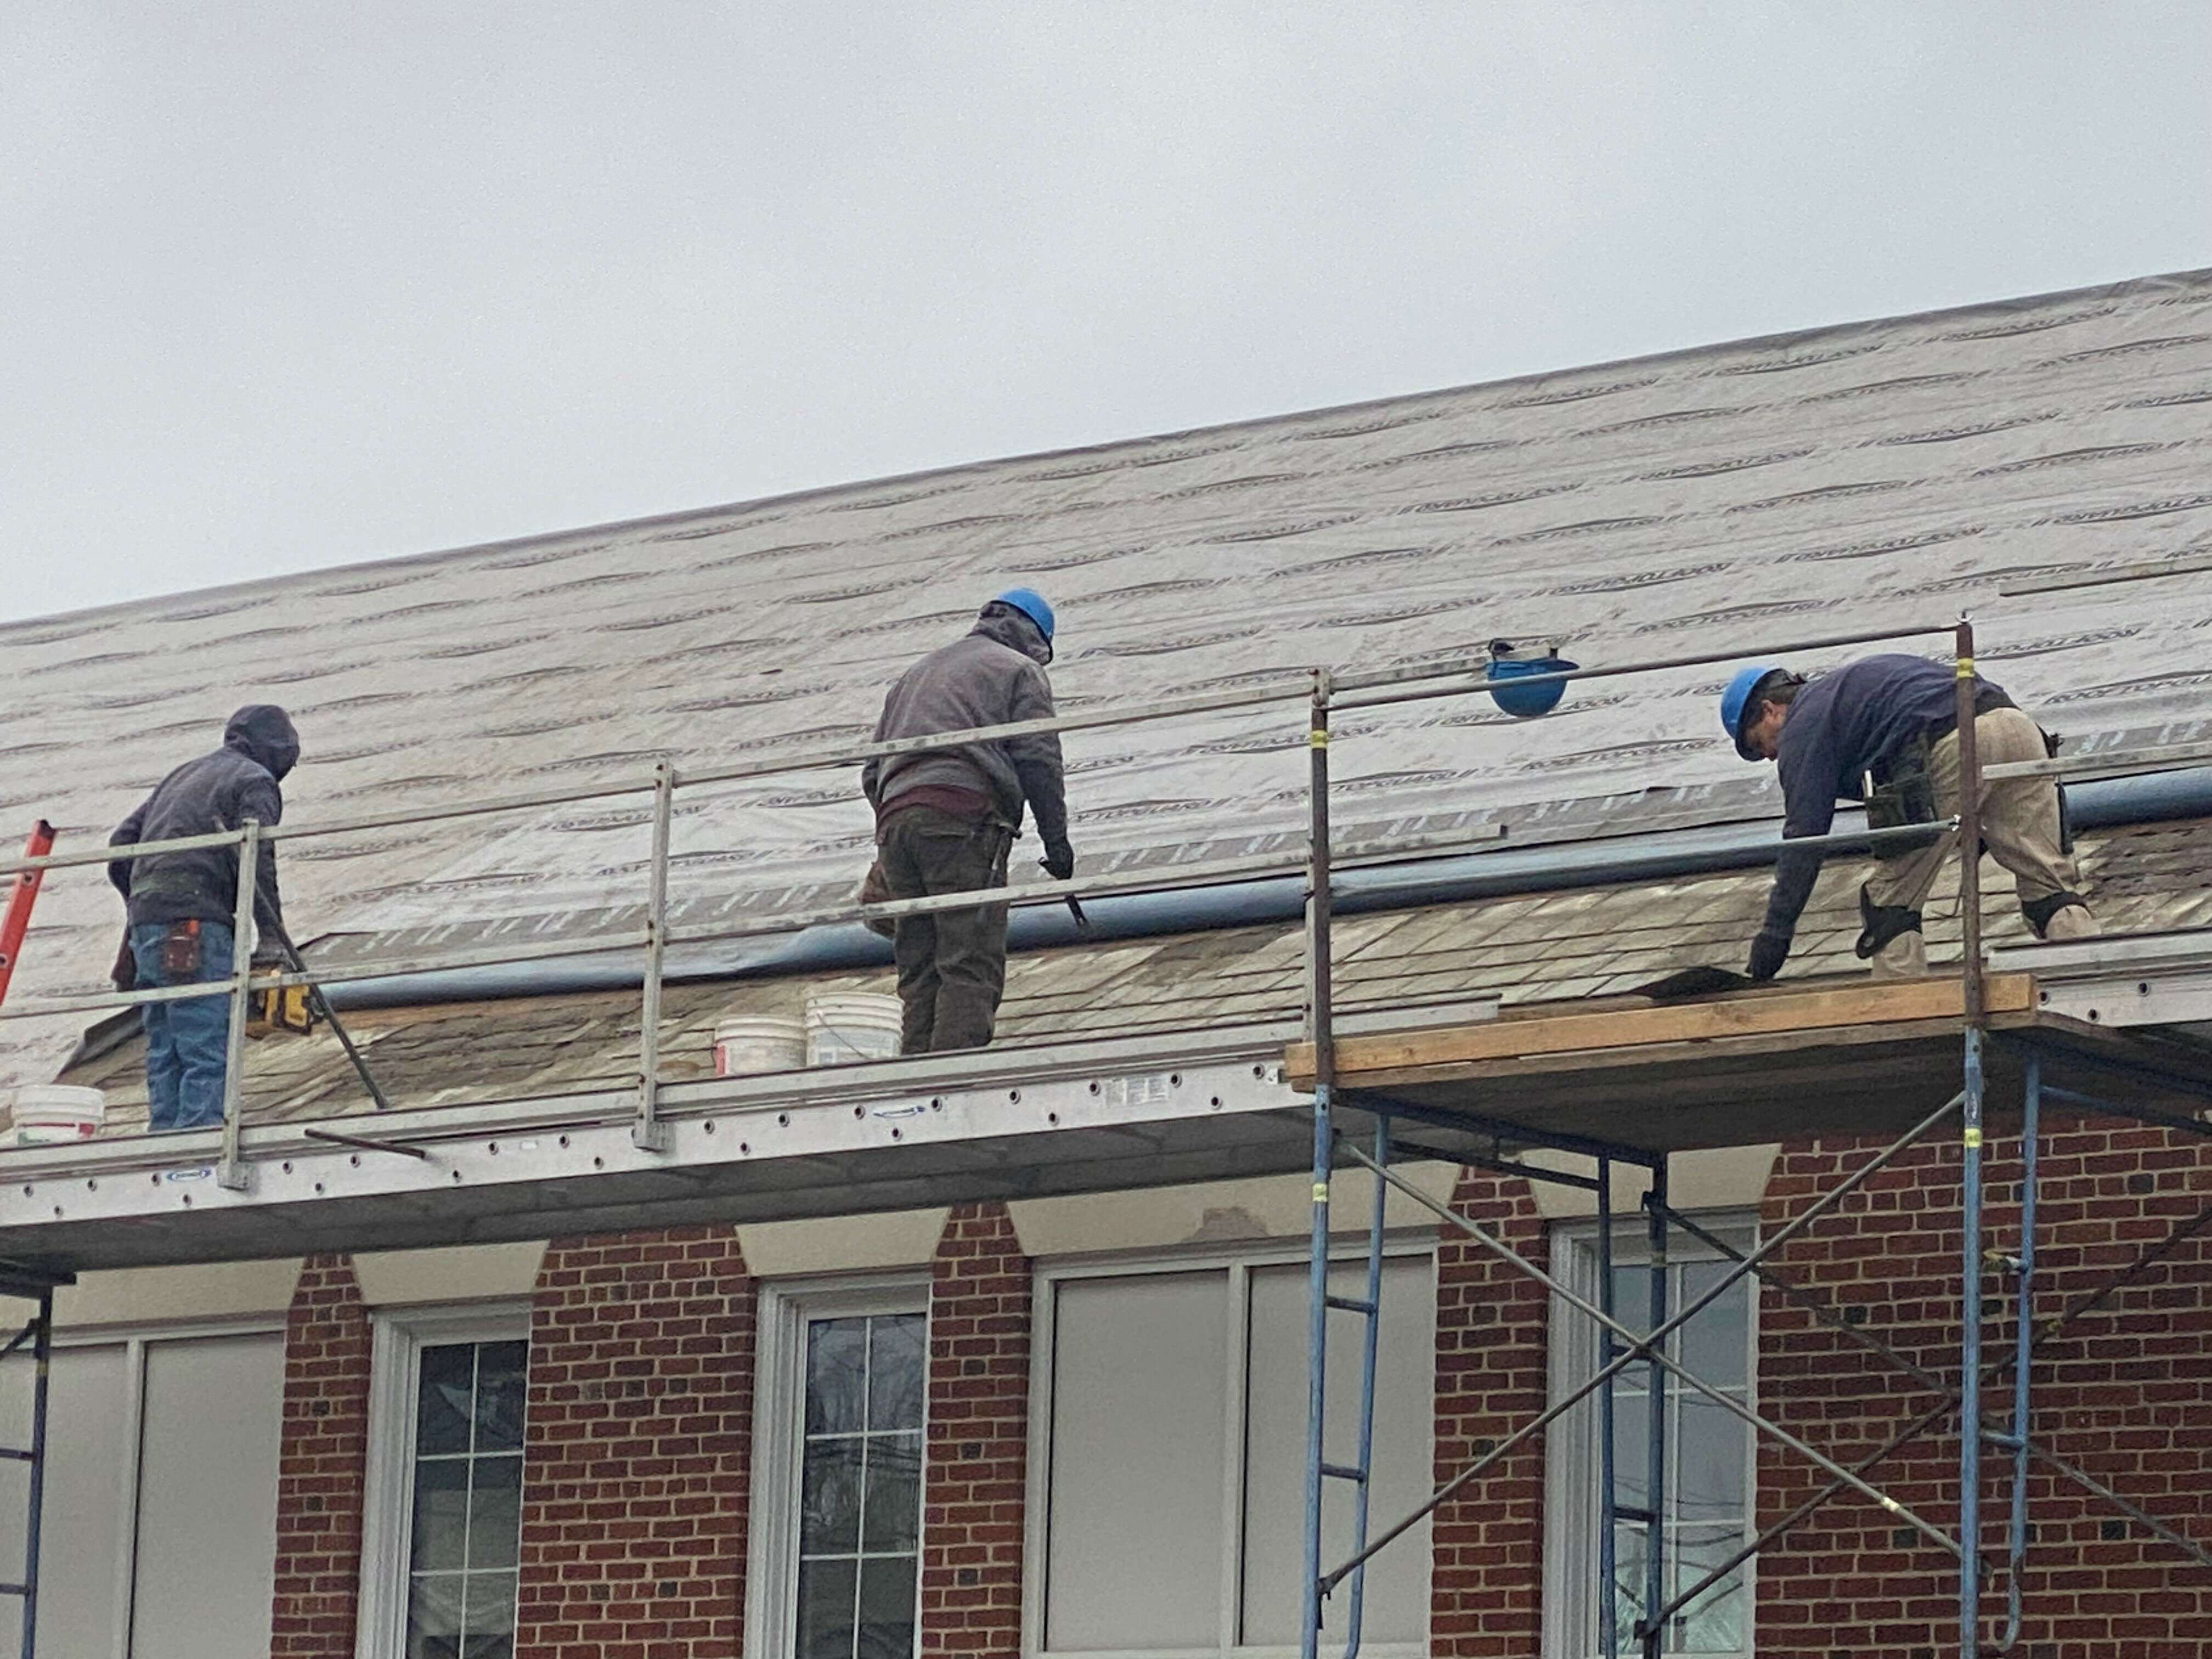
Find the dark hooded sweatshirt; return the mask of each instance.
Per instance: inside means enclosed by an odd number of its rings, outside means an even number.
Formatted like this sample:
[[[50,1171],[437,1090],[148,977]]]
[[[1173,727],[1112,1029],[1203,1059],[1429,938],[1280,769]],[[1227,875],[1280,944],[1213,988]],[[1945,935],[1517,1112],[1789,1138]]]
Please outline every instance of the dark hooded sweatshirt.
[[[929,654],[907,671],[887,695],[873,739],[879,742],[1053,717],[1054,711],[1051,686],[1042,665],[1050,659],[1050,647],[1030,618],[1010,610],[981,618],[967,635]],[[863,766],[863,792],[879,816],[902,795],[923,789],[969,792],[989,802],[988,817],[1018,831],[1025,799],[1035,815],[1039,836],[1048,848],[1066,841],[1066,822],[1061,751],[1058,734],[1047,732],[957,748],[871,759]]]
[[[222,747],[173,769],[111,836],[111,846],[158,842],[237,829],[248,817],[270,829],[281,821],[283,802],[279,782],[295,764],[301,744],[286,712],[274,705],[248,705],[234,714],[225,729]],[[235,848],[215,847],[110,862],[110,879],[126,899],[130,923],[166,923],[191,919],[232,923],[235,915],[237,858]],[[264,841],[258,849],[255,909],[256,927],[265,941],[272,941],[283,927],[274,844]]]

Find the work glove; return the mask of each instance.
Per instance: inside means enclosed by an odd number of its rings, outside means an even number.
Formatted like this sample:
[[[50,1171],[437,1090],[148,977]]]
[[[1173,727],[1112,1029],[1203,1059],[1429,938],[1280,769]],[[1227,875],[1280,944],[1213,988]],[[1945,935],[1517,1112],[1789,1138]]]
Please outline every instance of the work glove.
[[[1060,881],[1073,879],[1075,866],[1075,857],[1070,844],[1063,839],[1046,843],[1042,866],[1053,879]]]
[[[281,950],[274,946],[256,948],[250,957],[249,967],[252,972],[273,974],[287,971],[289,966],[288,960]]]
[[[1755,936],[1750,953],[1747,972],[1749,978],[1758,981],[1771,981],[1778,972],[1788,957],[1791,941],[1790,934],[1763,927]]]

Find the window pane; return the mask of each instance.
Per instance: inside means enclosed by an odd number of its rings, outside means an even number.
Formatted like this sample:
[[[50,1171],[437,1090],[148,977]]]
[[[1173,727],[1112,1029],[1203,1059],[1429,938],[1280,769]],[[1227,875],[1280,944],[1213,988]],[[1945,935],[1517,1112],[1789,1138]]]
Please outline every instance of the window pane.
[[[1693,1654],[1739,1652],[1748,1647],[1741,1566],[1676,1617],[1669,1635],[1669,1651]],[[1735,1529],[1690,1528],[1676,1540],[1671,1574],[1674,1593],[1687,1588],[1734,1553],[1743,1540]]]
[[[881,1316],[872,1320],[868,1426],[872,1430],[918,1430],[922,1426],[926,1383],[926,1317],[921,1315]]]
[[[848,1559],[802,1562],[799,1573],[798,1626],[794,1659],[852,1659],[857,1562]]]
[[[1695,1375],[1716,1385],[1740,1387],[1744,1383],[1747,1353],[1749,1297],[1747,1282],[1741,1279],[1719,1299],[1686,1326],[1678,1339],[1681,1363]],[[1734,1264],[1724,1262],[1686,1263],[1680,1273],[1683,1307],[1706,1292],[1730,1270]]]
[[[410,1565],[416,1571],[460,1569],[465,1564],[469,1459],[453,1458],[420,1462],[416,1467]]]
[[[1048,1408],[1051,1412],[1046,1647],[1058,1650],[1214,1647],[1219,1632],[1229,1308],[1226,1273],[1216,1271],[1073,1279],[1061,1284],[1055,1297],[1054,1371]]]
[[[801,1554],[845,1553],[858,1549],[860,1517],[863,1440],[856,1438],[807,1442],[805,1449],[800,1537]]]
[[[1676,1519],[1682,1522],[1735,1521],[1744,1515],[1747,1498],[1745,1479],[1746,1425],[1716,1403],[1701,1399],[1685,1399],[1680,1407],[1678,1486],[1672,1495]]]
[[[1615,1500],[1618,1505],[1640,1509],[1648,1504],[1649,1413],[1647,1395],[1617,1389],[1614,1401]],[[1593,1417],[1599,1415],[1594,1402]]]
[[[861,1659],[911,1659],[915,1649],[915,1560],[910,1557],[867,1559],[860,1567],[859,1654]]]
[[[857,1432],[866,1426],[866,1334],[869,1321],[863,1317],[813,1321],[808,1325],[808,1351],[805,1400],[805,1430],[808,1434]]]
[[[411,1582],[406,1659],[458,1659],[462,1624],[463,1576],[459,1573],[416,1577]]]
[[[471,1636],[510,1638],[514,1627],[518,1576],[514,1572],[471,1573],[467,1577],[466,1630]]]
[[[428,1346],[420,1351],[416,1449],[419,1455],[466,1452],[470,1448],[470,1426],[474,1344]]]
[[[867,1443],[866,1492],[861,1547],[871,1553],[909,1551],[916,1547],[920,1509],[922,1437],[919,1433],[871,1437]]]
[[[1239,1638],[1251,1645],[1294,1644],[1297,1639],[1304,1524],[1303,1460],[1307,1415],[1308,1269],[1298,1265],[1254,1268],[1249,1276],[1243,1568]],[[1434,1488],[1435,1279],[1430,1257],[1391,1258],[1384,1265],[1376,1379],[1371,1516],[1375,1530],[1413,1510]],[[1429,1630],[1430,1528],[1425,1519],[1407,1538],[1380,1553],[1366,1571],[1364,1630],[1367,1641],[1420,1643]],[[1324,1449],[1328,1460],[1346,1466],[1357,1462],[1360,1364],[1365,1320],[1336,1310],[1328,1316]],[[1350,1554],[1355,1509],[1350,1483],[1331,1480],[1323,1502],[1323,1553],[1334,1564]],[[1364,1294],[1364,1263],[1341,1263],[1330,1272],[1331,1291],[1352,1297]],[[1342,1607],[1347,1592],[1340,1591],[1331,1609]]]
[[[1639,1523],[1622,1522],[1616,1525],[1616,1561],[1614,1606],[1617,1638],[1616,1654],[1632,1654],[1640,1650],[1633,1632],[1643,1610],[1648,1529]]]
[[[468,1566],[472,1569],[514,1567],[518,1560],[522,1459],[518,1455],[483,1458],[474,1461],[468,1534]]]
[[[522,1341],[479,1344],[476,1389],[474,1450],[480,1453],[521,1450],[526,1387],[527,1342]]]

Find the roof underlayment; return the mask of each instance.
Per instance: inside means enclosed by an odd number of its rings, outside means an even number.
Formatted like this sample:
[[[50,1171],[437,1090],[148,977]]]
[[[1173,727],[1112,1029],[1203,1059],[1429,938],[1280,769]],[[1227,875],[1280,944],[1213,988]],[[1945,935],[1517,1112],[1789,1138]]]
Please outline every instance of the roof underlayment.
[[[1061,711],[1249,684],[1314,665],[1371,669],[1467,652],[1494,636],[1559,638],[1582,663],[1761,647],[1791,638],[1977,617],[1983,666],[2081,750],[2192,741],[2212,734],[2212,577],[2200,574],[2007,596],[2007,589],[2212,552],[2212,272],[2201,272],[1557,374],[155,600],[0,629],[0,667],[16,690],[0,716],[0,816],[54,820],[66,850],[104,834],[170,766],[205,749],[238,703],[276,700],[295,714],[306,756],[286,791],[294,820],[404,811],[514,790],[776,756],[866,737],[886,678],[1011,581],[1041,586],[1060,608]],[[1709,668],[1574,687],[1556,715],[1520,724],[1477,698],[1361,711],[1338,728],[1336,816],[1347,836],[1502,823],[1516,842],[1772,815],[1768,785],[1720,740],[1711,702],[1725,672]],[[488,927],[585,933],[642,895],[647,832],[635,799],[294,844],[283,854],[293,931],[372,955],[467,945]],[[1070,736],[1070,793],[1084,868],[1294,845],[1304,816],[1303,709],[1280,707]],[[848,892],[866,861],[868,821],[849,769],[680,796],[672,890],[675,925]],[[120,909],[94,871],[51,878],[9,1006],[100,987]],[[1099,945],[1028,958],[1015,974],[1010,1035],[1073,1017],[1106,963],[1180,949],[1192,965],[1290,951],[1270,928],[1180,944]],[[1739,938],[1765,878],[1755,872],[1589,899],[1640,916],[1722,903]],[[63,1018],[0,1025],[0,1082],[50,1076],[83,1022]],[[1616,949],[1559,975],[1555,995],[1619,981]],[[672,991],[672,1009],[703,1020],[731,992]],[[1481,950],[1435,912],[1446,956]],[[550,1029],[518,1008],[500,1029]]]

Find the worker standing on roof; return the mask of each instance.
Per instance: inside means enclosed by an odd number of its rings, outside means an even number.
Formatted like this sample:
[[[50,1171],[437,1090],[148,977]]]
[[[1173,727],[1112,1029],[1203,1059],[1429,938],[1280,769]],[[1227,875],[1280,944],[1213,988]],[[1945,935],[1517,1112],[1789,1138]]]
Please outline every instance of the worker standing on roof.
[[[239,856],[234,847],[216,846],[111,861],[109,877],[127,901],[129,952],[136,969],[137,989],[225,981],[233,973]],[[282,819],[281,781],[296,763],[301,747],[294,725],[281,707],[257,704],[238,709],[225,726],[222,747],[173,769],[110,836],[112,847],[171,840],[238,829],[248,818],[270,829]],[[222,1122],[229,1013],[227,996],[210,996],[142,1004],[151,1130],[200,1128]],[[258,844],[254,897],[255,966],[277,967],[283,928],[274,842]]]
[[[1828,834],[1838,799],[1867,802],[1870,827],[1935,822],[1955,816],[1960,801],[1955,670],[1951,665],[1905,654],[1882,653],[1807,678],[1771,664],[1747,667],[1734,676],[1722,698],[1722,723],[1744,759],[1777,761],[1785,808],[1785,839]],[[1982,839],[1988,851],[2014,877],[2022,912],[2039,939],[2094,937],[2099,930],[2083,896],[2065,830],[2061,792],[2051,778],[2024,777],[1984,783],[1980,805]],[[1948,835],[1877,858],[1875,873],[1860,889],[1863,928],[1856,950],[1880,977],[1914,975],[1927,972],[1921,909],[1956,836]],[[1757,981],[1773,978],[1788,955],[1794,930],[1822,864],[1819,850],[1785,848],[1778,859],[1765,918],[1752,947],[1747,972]],[[1998,686],[1978,677],[1974,682],[1975,740],[1981,766],[2040,761],[2054,751],[2043,732]]]
[[[957,747],[871,758],[863,768],[862,788],[876,815],[878,862],[892,900],[1004,886],[1011,847],[1022,825],[1024,800],[1035,816],[1048,872],[1057,880],[1072,878],[1075,860],[1068,842],[1060,744],[1056,732],[1042,732]],[[987,604],[967,635],[926,656],[904,673],[887,695],[873,737],[879,742],[1051,718],[1055,709],[1044,666],[1053,659],[1054,611],[1032,590],[1015,587]],[[1006,907],[1000,903],[900,919],[893,938],[902,1016],[901,1052],[908,1054],[983,1046],[990,1042],[1006,975]]]

